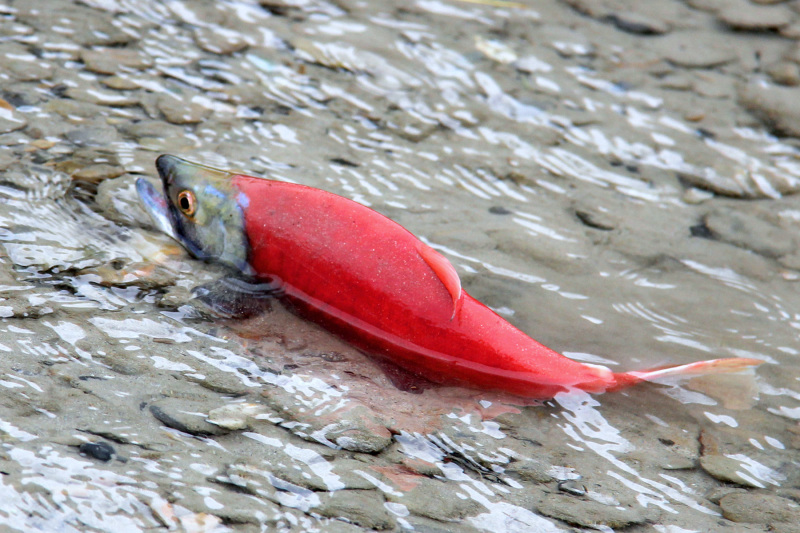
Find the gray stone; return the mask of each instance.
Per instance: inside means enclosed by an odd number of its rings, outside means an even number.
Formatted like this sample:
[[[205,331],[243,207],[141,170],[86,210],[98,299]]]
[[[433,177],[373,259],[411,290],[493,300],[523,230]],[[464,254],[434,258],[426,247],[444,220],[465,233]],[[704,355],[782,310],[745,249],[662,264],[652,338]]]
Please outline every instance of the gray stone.
[[[770,65],[766,68],[766,72],[774,82],[781,85],[792,86],[800,85],[800,65],[794,62],[784,61],[780,61]]]
[[[796,250],[798,245],[792,233],[776,226],[754,215],[734,210],[720,210],[709,213],[704,220],[706,225],[716,239],[743,248],[748,249],[765,256],[775,258],[789,254]]]
[[[247,40],[238,32],[219,27],[208,26],[194,29],[194,37],[195,41],[199,47],[208,52],[221,55],[228,55],[245,49],[248,45]]]
[[[733,29],[747,31],[764,31],[777,30],[790,24],[795,17],[795,13],[786,6],[760,6],[744,0],[729,0],[724,7],[718,13],[719,20]]]
[[[192,124],[201,122],[210,115],[211,110],[203,105],[192,102],[190,95],[179,95],[171,93],[164,93],[158,97],[157,104],[158,108],[164,115],[167,121],[174,124]]]
[[[506,469],[507,473],[514,474],[524,480],[532,481],[538,483],[548,483],[554,480],[553,476],[549,473],[551,466],[535,459],[528,459],[523,461],[517,461],[510,464]]]
[[[723,455],[705,455],[700,458],[700,466],[711,476],[721,481],[730,482],[749,487],[760,488],[759,486],[739,474],[739,472],[744,470],[741,462]]]
[[[150,404],[149,408],[154,417],[167,426],[192,435],[220,435],[228,433],[227,429],[217,426],[206,421],[206,413],[209,409],[209,402],[196,401],[174,398],[168,398]]]
[[[736,522],[759,523],[773,525],[777,523],[792,524],[796,527],[800,522],[800,505],[793,501],[782,497],[764,493],[743,492],[736,492],[726,495],[721,499],[719,504],[722,509],[724,518]]]
[[[621,528],[645,522],[646,516],[638,505],[623,507],[616,505],[608,505],[587,499],[565,494],[554,493],[549,495],[537,505],[537,512],[545,516],[558,519],[573,525],[584,527],[592,527],[603,526],[611,528]]]
[[[800,96],[800,87],[791,87],[765,86],[759,83],[753,82],[742,86],[738,92],[738,101],[743,107],[759,119],[772,131],[777,135],[786,136],[800,137],[800,109],[796,104]]]
[[[34,55],[29,52],[27,48],[16,43],[2,43],[0,46],[0,70],[10,75],[15,79],[19,81],[34,81],[48,79],[53,76],[54,70],[52,66],[42,61]]]
[[[0,107],[0,134],[4,134],[23,129],[28,125],[27,119],[20,113],[13,109],[9,109],[4,107]]]
[[[622,11],[611,14],[609,17],[616,27],[629,33],[645,35],[656,35],[668,33],[671,29],[670,24],[661,20],[640,13],[625,11]]]
[[[384,501],[380,494],[374,490],[367,491],[361,490],[341,490],[330,493],[330,495],[321,497],[321,505],[314,510],[327,517],[346,519],[360,526],[371,529],[383,530],[393,528],[395,524],[395,520],[388,512],[383,505]]]
[[[692,31],[692,32],[681,31],[672,33],[653,41],[655,50],[671,63],[688,68],[709,68],[729,63],[737,59],[736,53],[724,40],[720,39],[718,34],[713,32]]]
[[[484,508],[464,492],[457,489],[453,490],[443,482],[425,478],[420,478],[418,484],[413,488],[402,494],[402,497],[392,493],[387,493],[386,498],[390,501],[404,504],[412,514],[418,515],[441,521],[459,521],[465,517],[477,514]]]
[[[81,59],[86,66],[87,70],[102,74],[116,74],[120,72],[145,69],[153,65],[153,60],[134,49],[116,48],[97,48],[88,50],[84,48],[81,52]]]

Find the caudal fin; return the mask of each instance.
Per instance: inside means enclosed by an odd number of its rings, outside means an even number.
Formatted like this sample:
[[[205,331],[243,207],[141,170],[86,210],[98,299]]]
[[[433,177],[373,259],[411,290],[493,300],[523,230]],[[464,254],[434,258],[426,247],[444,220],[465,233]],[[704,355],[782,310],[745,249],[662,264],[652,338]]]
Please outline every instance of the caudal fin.
[[[700,361],[682,365],[643,371],[634,371],[614,374],[616,384],[607,390],[615,390],[626,387],[645,381],[651,381],[668,377],[690,377],[710,374],[738,372],[762,364],[762,360],[746,358],[728,358]]]

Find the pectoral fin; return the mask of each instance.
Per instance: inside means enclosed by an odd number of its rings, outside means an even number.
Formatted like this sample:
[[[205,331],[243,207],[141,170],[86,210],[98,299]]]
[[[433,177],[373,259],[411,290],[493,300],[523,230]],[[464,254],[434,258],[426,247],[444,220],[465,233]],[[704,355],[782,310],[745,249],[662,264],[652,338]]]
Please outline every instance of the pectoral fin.
[[[446,258],[424,243],[420,241],[418,244],[418,251],[423,259],[433,271],[445,287],[452,298],[453,306],[451,321],[455,316],[459,305],[461,294],[461,283],[458,274],[453,266]]]
[[[198,287],[193,290],[194,295],[217,315],[227,318],[248,318],[270,309],[270,300],[281,296],[282,289],[278,281],[253,280],[230,276],[222,278],[214,282]]]

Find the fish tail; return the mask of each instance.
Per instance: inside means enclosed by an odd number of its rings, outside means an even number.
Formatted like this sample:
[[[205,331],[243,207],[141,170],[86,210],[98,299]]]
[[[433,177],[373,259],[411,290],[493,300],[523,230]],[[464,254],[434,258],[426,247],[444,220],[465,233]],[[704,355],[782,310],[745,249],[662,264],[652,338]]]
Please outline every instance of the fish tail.
[[[641,371],[633,371],[621,373],[614,373],[615,383],[606,390],[612,391],[627,387],[642,382],[655,380],[668,377],[691,377],[710,374],[729,373],[738,372],[762,364],[762,360],[747,358],[726,358],[701,361],[680,365]]]

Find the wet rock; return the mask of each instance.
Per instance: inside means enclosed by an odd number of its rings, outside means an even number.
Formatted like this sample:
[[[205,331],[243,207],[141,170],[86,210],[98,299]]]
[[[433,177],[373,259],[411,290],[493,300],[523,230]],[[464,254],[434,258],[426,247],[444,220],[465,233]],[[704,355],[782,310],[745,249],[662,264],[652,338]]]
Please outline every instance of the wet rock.
[[[52,77],[54,70],[52,66],[42,61],[34,55],[30,53],[26,47],[15,43],[2,43],[0,46],[0,70],[8,74],[18,81],[34,81],[48,79]]]
[[[741,462],[735,459],[720,455],[713,454],[711,455],[705,455],[700,458],[700,466],[710,475],[718,480],[755,488],[761,488],[761,486],[752,482],[750,478],[743,477],[739,472],[746,472]]]
[[[130,42],[136,38],[114,25],[110,14],[79,5],[67,4],[55,1],[43,1],[34,3],[23,3],[16,6],[18,19],[44,33],[48,34],[54,26],[60,28],[62,34],[67,35],[76,42],[85,46],[103,45],[107,46],[125,44]]]
[[[262,405],[250,403],[236,403],[217,408],[209,411],[207,421],[218,426],[233,431],[240,430],[248,428],[253,418],[257,415],[263,414],[267,411]]]
[[[321,504],[315,510],[324,516],[334,518],[344,518],[360,526],[371,529],[383,530],[393,528],[395,524],[395,520],[383,506],[384,501],[380,494],[374,490],[369,491],[357,490],[339,490],[331,493],[327,496],[321,498]]]
[[[65,95],[75,100],[83,101],[98,105],[120,107],[134,106],[139,104],[139,99],[135,96],[124,95],[117,92],[110,92],[91,87],[74,87],[66,90]]]
[[[104,78],[101,82],[105,86],[115,90],[134,90],[142,87],[139,83],[125,76],[119,76],[115,75]]]
[[[726,496],[733,493],[746,493],[749,491],[747,489],[728,486],[722,486],[714,489],[706,495],[706,499],[713,503],[718,505],[721,499]]]
[[[194,36],[195,41],[199,47],[208,52],[221,55],[228,55],[245,49],[249,43],[239,32],[220,27],[207,26],[194,29]]]
[[[668,33],[671,29],[670,24],[661,20],[647,16],[648,15],[632,12],[622,11],[609,15],[609,18],[618,29],[630,33],[642,35],[658,35]]]
[[[796,250],[798,245],[791,233],[771,224],[756,216],[743,212],[731,210],[720,210],[712,212],[705,216],[704,221],[706,226],[711,232],[714,237],[724,242],[747,249],[768,257],[775,258],[789,254]]]
[[[152,66],[153,62],[150,58],[133,49],[117,48],[97,48],[93,49],[83,49],[80,56],[88,71],[109,75],[132,70],[141,70]]]
[[[793,86],[800,85],[800,67],[797,63],[786,61],[781,61],[767,66],[766,72],[774,82],[780,85]]]
[[[524,480],[532,481],[536,483],[549,483],[554,479],[550,472],[552,467],[550,465],[535,459],[528,459],[523,461],[517,461],[510,464],[506,469],[507,473],[514,474]]]
[[[735,30],[750,31],[764,31],[777,30],[790,24],[793,20],[795,15],[793,11],[785,6],[760,6],[744,0],[729,0],[717,14],[720,21]]]
[[[205,412],[208,408],[209,403],[174,398],[170,398],[151,403],[149,409],[154,417],[167,426],[192,435],[220,435],[228,433],[228,429],[207,422]]]
[[[108,109],[88,103],[64,98],[51,99],[43,106],[45,111],[56,113],[65,119],[70,120],[76,118],[94,118],[100,116],[108,115]]]
[[[211,110],[205,106],[192,101],[190,97],[185,96],[181,97],[171,93],[166,93],[159,96],[157,102],[158,109],[163,113],[167,121],[174,124],[192,124],[201,122],[210,115]]]
[[[101,163],[84,167],[71,175],[73,179],[94,183],[98,183],[105,180],[116,178],[125,173],[124,168],[118,166]]]
[[[448,490],[449,486],[440,481],[422,478],[414,488],[402,494],[402,497],[396,493],[387,493],[386,498],[390,501],[404,504],[412,514],[426,517],[441,521],[457,521],[480,512],[484,507],[460,490]]]
[[[621,528],[645,522],[646,517],[641,507],[635,506],[606,505],[598,502],[570,495],[554,493],[546,496],[536,507],[537,512],[545,516],[562,520],[570,524],[583,527],[590,527],[605,526],[611,528]]]
[[[800,522],[800,505],[789,499],[765,493],[742,492],[735,492],[722,498],[719,503],[725,518],[735,522],[740,522],[766,524],[773,526],[780,524],[791,524],[795,526]]]
[[[391,433],[372,411],[366,407],[351,401],[346,409],[340,409],[322,416],[317,416],[310,412],[296,409],[293,397],[280,388],[275,387],[262,393],[269,406],[280,415],[300,424],[292,424],[291,428],[294,433],[302,438],[313,442],[317,442],[351,451],[366,453],[378,453],[389,445],[392,441]]]
[[[79,448],[80,453],[94,458],[104,462],[110,461],[116,454],[115,448],[106,442],[101,442],[97,443],[82,443]]]
[[[800,96],[800,88],[790,87],[779,87],[752,82],[741,87],[738,92],[738,100],[741,105],[760,120],[777,135],[800,137],[800,110],[796,104]]]
[[[670,62],[676,65],[689,68],[709,68],[726,64],[736,60],[736,53],[730,46],[715,33],[698,31],[689,32],[681,31],[659,38],[654,43],[654,49]]]
[[[0,134],[4,134],[23,129],[28,125],[27,119],[20,113],[13,109],[0,108]]]

